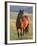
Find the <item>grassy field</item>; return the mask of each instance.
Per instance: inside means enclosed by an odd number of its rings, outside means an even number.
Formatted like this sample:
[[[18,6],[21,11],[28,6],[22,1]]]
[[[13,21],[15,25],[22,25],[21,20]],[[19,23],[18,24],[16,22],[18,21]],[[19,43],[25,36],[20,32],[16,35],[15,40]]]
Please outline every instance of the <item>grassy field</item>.
[[[16,17],[18,13],[14,12],[10,13],[10,40],[21,40],[20,38],[18,38],[16,26]],[[22,36],[22,40],[25,39],[32,39],[33,34],[32,36],[33,31],[32,24],[32,14],[29,14],[25,13],[28,15],[30,22],[29,31],[26,35],[25,33],[24,36]]]

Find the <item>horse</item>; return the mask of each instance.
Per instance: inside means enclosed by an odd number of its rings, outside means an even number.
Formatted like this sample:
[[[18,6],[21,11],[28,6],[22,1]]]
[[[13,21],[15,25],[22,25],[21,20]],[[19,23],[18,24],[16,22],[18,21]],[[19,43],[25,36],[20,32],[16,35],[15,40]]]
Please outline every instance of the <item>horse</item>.
[[[22,34],[24,37],[24,32],[28,33],[26,32],[28,32],[29,24],[29,20],[27,15],[23,15],[23,11],[21,11],[20,14],[19,13],[17,17],[16,23],[17,33],[18,31],[17,35],[18,33],[18,39],[20,34],[21,36],[21,40],[22,38]],[[19,18],[19,14],[21,17],[21,19]]]
[[[26,34],[29,30],[28,31],[29,27],[29,21],[28,16],[23,16],[23,20],[18,21],[20,20],[17,21],[17,25],[16,28],[17,26],[18,37],[19,39],[19,33],[21,35],[21,39],[23,34],[24,36],[24,31]]]

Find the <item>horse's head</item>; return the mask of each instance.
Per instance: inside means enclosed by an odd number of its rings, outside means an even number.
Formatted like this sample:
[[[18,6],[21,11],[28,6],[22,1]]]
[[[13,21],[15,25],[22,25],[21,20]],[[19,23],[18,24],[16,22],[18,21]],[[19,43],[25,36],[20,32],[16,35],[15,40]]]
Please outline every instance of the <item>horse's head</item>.
[[[23,15],[24,11],[25,10],[21,10],[19,11],[20,15]]]

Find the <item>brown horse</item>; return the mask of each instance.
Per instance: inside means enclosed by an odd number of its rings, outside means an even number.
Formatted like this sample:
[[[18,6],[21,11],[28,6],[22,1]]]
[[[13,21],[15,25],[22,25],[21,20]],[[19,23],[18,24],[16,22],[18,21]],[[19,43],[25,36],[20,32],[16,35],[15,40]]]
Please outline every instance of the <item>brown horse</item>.
[[[25,31],[27,34],[29,27],[29,20],[27,15],[24,15],[23,17],[23,12],[20,12],[20,13],[17,18],[16,25],[17,30],[18,34],[18,39],[20,34],[22,39],[22,34],[23,36]],[[18,17],[21,16],[21,18]]]
[[[20,33],[21,35],[21,39],[23,34],[24,36],[24,32],[27,33],[29,28],[29,21],[28,16],[23,16],[23,21],[21,18],[20,21],[18,23],[18,30],[17,28],[18,32],[18,38]]]

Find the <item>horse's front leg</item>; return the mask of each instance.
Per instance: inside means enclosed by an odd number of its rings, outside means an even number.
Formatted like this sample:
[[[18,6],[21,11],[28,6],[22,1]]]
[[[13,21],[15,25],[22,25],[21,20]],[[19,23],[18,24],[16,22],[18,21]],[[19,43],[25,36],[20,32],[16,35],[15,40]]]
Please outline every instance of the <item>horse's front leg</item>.
[[[18,33],[18,39],[19,37],[19,31]]]
[[[19,33],[20,29],[19,28],[17,32],[18,34],[18,39],[19,37]]]
[[[22,35],[24,35],[24,34],[23,23],[21,27],[22,27]]]
[[[20,37],[20,33],[22,37],[22,34],[21,29],[18,29],[18,39]]]
[[[23,37],[24,36],[25,30],[23,27],[22,32]]]
[[[20,36],[21,34],[21,40],[22,38],[22,31],[21,29]]]
[[[21,30],[21,34],[20,32],[21,36],[21,40],[22,39],[23,33],[23,27]]]

